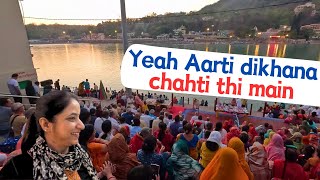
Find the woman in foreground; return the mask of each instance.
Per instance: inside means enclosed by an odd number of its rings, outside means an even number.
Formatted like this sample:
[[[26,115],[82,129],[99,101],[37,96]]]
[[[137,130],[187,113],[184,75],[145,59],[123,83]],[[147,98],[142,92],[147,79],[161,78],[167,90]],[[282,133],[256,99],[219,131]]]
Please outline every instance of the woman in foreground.
[[[52,91],[38,99],[35,114],[39,129],[39,135],[34,145],[27,151],[11,160],[12,162],[6,164],[14,164],[11,169],[11,174],[0,173],[0,178],[5,179],[19,178],[28,179],[73,179],[77,180],[84,179],[98,179],[98,176],[103,178],[104,171],[98,175],[93,167],[92,163],[88,154],[81,147],[78,143],[79,135],[84,126],[79,118],[80,112],[80,106],[76,97],[70,93],[63,91]],[[36,130],[29,133],[38,133]],[[16,165],[22,168],[17,170]],[[5,172],[10,172],[8,168]],[[2,170],[7,167],[5,166]]]

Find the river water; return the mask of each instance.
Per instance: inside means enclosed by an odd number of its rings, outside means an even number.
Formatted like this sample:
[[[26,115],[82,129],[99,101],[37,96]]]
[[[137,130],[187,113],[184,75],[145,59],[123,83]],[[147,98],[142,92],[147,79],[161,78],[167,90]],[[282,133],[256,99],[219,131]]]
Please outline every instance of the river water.
[[[60,79],[60,85],[66,85],[72,87],[76,87],[82,81],[88,79],[91,84],[95,83],[99,85],[100,79],[106,88],[119,90],[123,88],[120,79],[120,69],[123,53],[123,48],[122,44],[42,44],[40,45],[34,45],[30,48],[33,55],[33,61],[34,65],[37,70],[38,78],[41,81],[49,79],[55,80]],[[236,44],[207,44],[150,44],[153,45],[167,47],[216,52],[267,56],[293,58],[320,61],[320,44],[262,44],[258,45]],[[212,105],[215,98],[211,97],[184,95],[190,98],[190,103],[192,102],[191,98],[207,99],[210,105]],[[254,104],[254,110],[258,109],[261,105],[262,107],[264,102],[250,101],[248,102]],[[221,101],[226,102],[230,101],[230,99],[224,99],[223,97]],[[181,94],[175,94],[178,98],[184,96]],[[166,94],[170,97],[170,94]]]

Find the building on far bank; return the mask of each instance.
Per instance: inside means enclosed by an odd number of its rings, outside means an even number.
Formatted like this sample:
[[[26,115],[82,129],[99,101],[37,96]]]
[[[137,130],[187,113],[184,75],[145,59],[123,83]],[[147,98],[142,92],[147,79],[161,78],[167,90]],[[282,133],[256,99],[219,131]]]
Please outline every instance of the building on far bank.
[[[159,34],[156,38],[159,40],[168,40],[170,36],[168,35],[170,34],[161,34],[160,36]]]
[[[104,40],[105,38],[105,37],[104,33],[89,33],[91,34],[87,34],[81,39],[86,40]]]
[[[314,34],[315,33],[313,38],[320,38],[320,23],[316,24],[312,24],[306,25],[300,27],[300,30],[305,30],[309,29],[313,30]]]
[[[315,12],[315,4],[311,2],[307,2],[306,4],[297,6],[294,10],[295,14],[298,14],[304,11],[305,8],[309,8],[313,9],[313,12],[311,13],[315,14],[316,10]]]
[[[134,38],[135,36],[135,32],[129,32],[128,34],[127,32],[127,36],[130,40],[130,38]],[[117,33],[117,39],[122,39],[123,35],[122,33]]]
[[[263,39],[268,39],[273,36],[277,36],[281,31],[282,30],[278,29],[269,28],[267,31],[263,32],[259,32],[257,33],[257,37]]]

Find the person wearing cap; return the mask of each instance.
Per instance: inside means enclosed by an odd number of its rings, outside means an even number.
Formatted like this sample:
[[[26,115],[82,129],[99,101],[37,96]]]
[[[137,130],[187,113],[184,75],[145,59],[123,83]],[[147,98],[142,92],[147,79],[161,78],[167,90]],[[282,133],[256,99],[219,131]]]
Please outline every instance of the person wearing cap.
[[[14,137],[21,136],[21,132],[23,128],[23,127],[27,120],[25,116],[24,115],[25,109],[22,103],[14,103],[11,108],[12,108],[13,115],[10,117],[10,121],[11,127],[13,131],[14,135]]]
[[[130,141],[129,146],[130,152],[133,153],[137,153],[140,148],[141,150],[143,142],[145,138],[151,135],[151,129],[149,128],[142,128],[142,130],[138,133],[136,133]]]
[[[202,143],[202,145],[200,151],[200,164],[205,168],[210,162],[214,157],[217,151],[221,148],[226,147],[226,145],[222,144],[221,140],[222,138],[220,132],[216,131],[212,131],[209,136],[209,137],[206,142]]]

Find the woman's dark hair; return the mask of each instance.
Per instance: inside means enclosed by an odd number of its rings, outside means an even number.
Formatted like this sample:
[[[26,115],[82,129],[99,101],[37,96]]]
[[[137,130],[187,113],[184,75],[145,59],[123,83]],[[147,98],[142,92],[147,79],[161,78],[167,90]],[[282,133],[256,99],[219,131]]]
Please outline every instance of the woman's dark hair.
[[[104,133],[101,137],[101,139],[105,139],[108,135],[109,131],[110,132],[112,128],[112,124],[110,120],[106,120],[102,123],[101,128]]]
[[[223,127],[222,122],[217,122],[216,124],[215,131],[220,131],[222,128]]]
[[[213,126],[214,125],[210,122],[206,124],[206,130],[212,130]]]
[[[32,148],[32,147],[36,142],[36,140],[38,137],[39,136],[38,131],[37,121],[35,116],[35,112],[33,112],[28,119],[25,132],[22,138],[23,138],[21,146],[21,150],[23,154],[25,153]]]
[[[207,148],[211,151],[217,151],[219,149],[219,145],[217,143],[209,141],[206,141],[205,144]]]
[[[155,148],[156,148],[157,142],[157,140],[154,136],[150,135],[151,136],[147,136],[144,140],[143,144],[142,145],[142,149],[145,153],[150,154],[148,153],[153,153]]]
[[[162,115],[160,115],[159,118],[159,120],[163,121],[164,120],[164,116]]]
[[[250,126],[246,125],[242,127],[242,131],[248,132],[249,131],[249,127]]]
[[[189,123],[188,123],[184,125],[183,128],[185,133],[188,134],[191,132],[193,132],[193,128],[191,124]]]
[[[204,138],[207,139],[208,139],[211,133],[211,131],[206,130],[204,134]]]
[[[200,114],[198,117],[198,120],[202,120],[202,116]]]
[[[259,135],[261,139],[261,143],[262,145],[265,139],[264,136],[264,132],[260,132]]]
[[[246,145],[248,143],[249,139],[249,135],[245,133],[241,133],[239,138],[240,138],[241,141]]]
[[[164,122],[160,122],[159,125],[159,131],[158,138],[161,142],[165,136],[165,132],[167,128],[167,126]]]
[[[128,172],[127,177],[128,180],[152,180],[153,178],[153,172],[151,166],[145,165],[140,165],[138,166],[137,166],[133,168]]]
[[[0,98],[0,106],[5,106],[8,102],[8,98]]]
[[[187,122],[186,120],[182,122],[182,127],[184,127],[187,123],[188,125],[188,120]]]
[[[95,108],[91,108],[90,111],[90,115],[93,116],[96,114],[96,109]]]
[[[284,140],[284,146],[290,145],[294,145],[293,141],[289,139],[285,139],[287,140]]]
[[[134,118],[133,121],[132,127],[133,126],[140,126],[140,120],[138,118]]]
[[[308,159],[312,157],[315,152],[316,151],[314,147],[310,145],[309,145],[305,147],[304,151],[305,159]]]
[[[43,117],[44,118],[46,118],[49,122],[53,122],[54,121],[54,117],[62,112],[69,105],[71,100],[73,99],[77,101],[78,101],[78,98],[74,95],[68,92],[64,91],[52,91],[42,96],[37,100],[36,107],[35,116],[38,124],[39,119]],[[43,136],[44,134],[43,130],[41,128],[39,124],[38,126],[40,130],[40,135]]]
[[[171,113],[169,116],[168,114],[168,119],[172,119],[173,118]]]
[[[85,108],[81,108],[79,118],[83,123],[83,124],[87,124],[90,120],[88,119],[92,116],[90,116],[90,112]]]
[[[123,117],[119,117],[118,119],[121,124],[124,123],[125,123],[126,119]]]
[[[290,162],[296,162],[298,158],[298,154],[296,149],[294,148],[289,148],[287,147],[285,151],[285,159]]]
[[[94,126],[90,124],[86,124],[84,130],[83,129],[80,133],[79,140],[79,144],[83,146],[81,147],[87,148],[87,143],[91,137],[94,132]]]
[[[175,122],[180,122],[180,117],[181,116],[177,115],[175,117]]]

